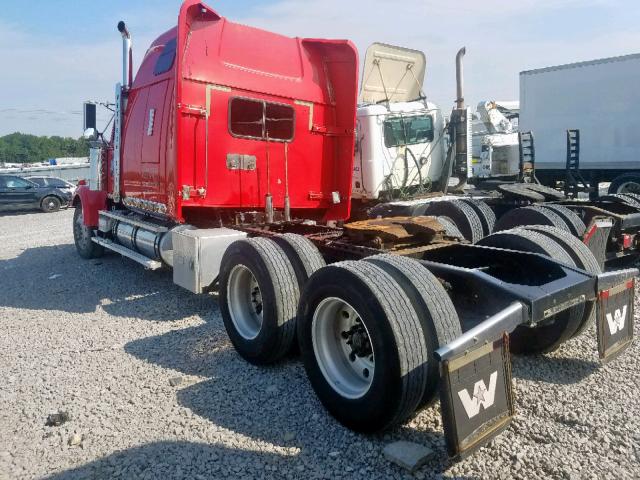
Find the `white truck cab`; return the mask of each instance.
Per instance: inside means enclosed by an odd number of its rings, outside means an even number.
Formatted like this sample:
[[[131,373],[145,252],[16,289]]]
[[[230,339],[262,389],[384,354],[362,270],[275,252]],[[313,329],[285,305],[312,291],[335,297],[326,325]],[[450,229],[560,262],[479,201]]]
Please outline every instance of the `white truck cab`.
[[[400,198],[406,193],[419,193],[430,189],[432,182],[440,179],[445,160],[445,123],[440,109],[434,104],[426,100],[423,90],[426,60],[423,52],[406,48],[377,43],[368,48],[365,58],[357,116],[356,145],[352,195],[353,199],[370,200]]]

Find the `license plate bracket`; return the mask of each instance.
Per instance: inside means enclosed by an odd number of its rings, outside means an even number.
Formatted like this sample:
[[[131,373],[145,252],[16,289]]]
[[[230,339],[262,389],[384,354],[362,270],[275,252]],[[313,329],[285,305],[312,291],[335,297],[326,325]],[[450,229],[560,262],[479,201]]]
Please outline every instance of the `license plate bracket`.
[[[500,339],[466,352],[458,357],[441,362],[441,383],[440,396],[445,438],[449,455],[457,460],[463,459],[488,442],[510,424],[515,413],[513,396],[508,334],[504,334]]]
[[[597,308],[597,333],[598,353],[602,363],[606,363],[617,357],[629,347],[633,340],[634,318],[634,294],[635,290],[634,280],[630,279],[599,293]]]

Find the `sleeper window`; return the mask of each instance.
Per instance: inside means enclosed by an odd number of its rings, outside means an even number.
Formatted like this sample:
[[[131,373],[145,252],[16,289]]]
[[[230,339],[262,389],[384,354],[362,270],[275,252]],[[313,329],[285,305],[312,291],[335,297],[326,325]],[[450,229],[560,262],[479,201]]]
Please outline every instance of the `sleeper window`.
[[[176,39],[174,38],[166,43],[154,67],[154,75],[159,75],[166,72],[172,68],[175,59],[176,49]]]
[[[232,98],[230,105],[229,127],[232,134],[236,136],[259,138],[263,138],[263,102],[239,98]]]
[[[288,105],[243,98],[232,98],[229,105],[229,132],[235,136],[260,140],[281,141],[289,141],[293,140],[295,118],[294,109]]]

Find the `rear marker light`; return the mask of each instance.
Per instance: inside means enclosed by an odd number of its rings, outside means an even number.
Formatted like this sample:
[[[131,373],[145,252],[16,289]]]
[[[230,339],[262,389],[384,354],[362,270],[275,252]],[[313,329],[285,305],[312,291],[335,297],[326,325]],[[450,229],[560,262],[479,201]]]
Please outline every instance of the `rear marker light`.
[[[604,299],[608,299],[610,295],[619,293],[621,291],[633,288],[634,286],[634,281],[635,280],[631,279],[622,284],[607,290],[601,291],[599,294],[600,298]]]

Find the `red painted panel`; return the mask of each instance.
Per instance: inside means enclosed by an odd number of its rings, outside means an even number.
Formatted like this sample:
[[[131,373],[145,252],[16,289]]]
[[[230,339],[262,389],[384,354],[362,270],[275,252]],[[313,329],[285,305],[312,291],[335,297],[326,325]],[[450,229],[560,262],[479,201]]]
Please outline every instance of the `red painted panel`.
[[[83,210],[83,221],[86,226],[97,228],[99,221],[98,211],[107,209],[107,197],[105,191],[95,191],[91,190],[85,185],[79,185],[72,200],[72,205],[77,206],[78,200],[80,203]]]
[[[196,0],[187,0],[181,8],[177,27],[160,36],[149,49],[134,81],[126,114],[123,148],[123,183],[125,193],[167,203],[171,217],[182,220],[182,206],[234,209],[262,209],[266,192],[271,191],[276,208],[283,208],[285,187],[288,180],[292,211],[316,218],[343,219],[349,216],[357,87],[357,52],[351,42],[292,38],[230,22]],[[284,175],[284,143],[235,137],[229,133],[229,98],[238,96],[291,105],[295,110],[295,135],[288,147],[288,179]],[[158,76],[154,75],[154,66],[165,44],[177,35],[177,52],[173,69]],[[232,170],[227,165],[227,154],[253,155],[256,159],[256,168],[251,170]],[[154,133],[150,138],[146,135],[149,108],[156,108]],[[186,185],[191,191],[189,199],[183,199],[181,193]],[[332,191],[339,193],[340,203],[332,203]],[[207,89],[211,97],[207,116]]]
[[[125,195],[138,196],[142,196],[145,190],[143,182],[143,171],[141,159],[143,139],[143,133],[145,122],[147,100],[149,89],[146,88],[132,90],[129,94],[125,117],[122,139],[121,158],[122,191]]]

